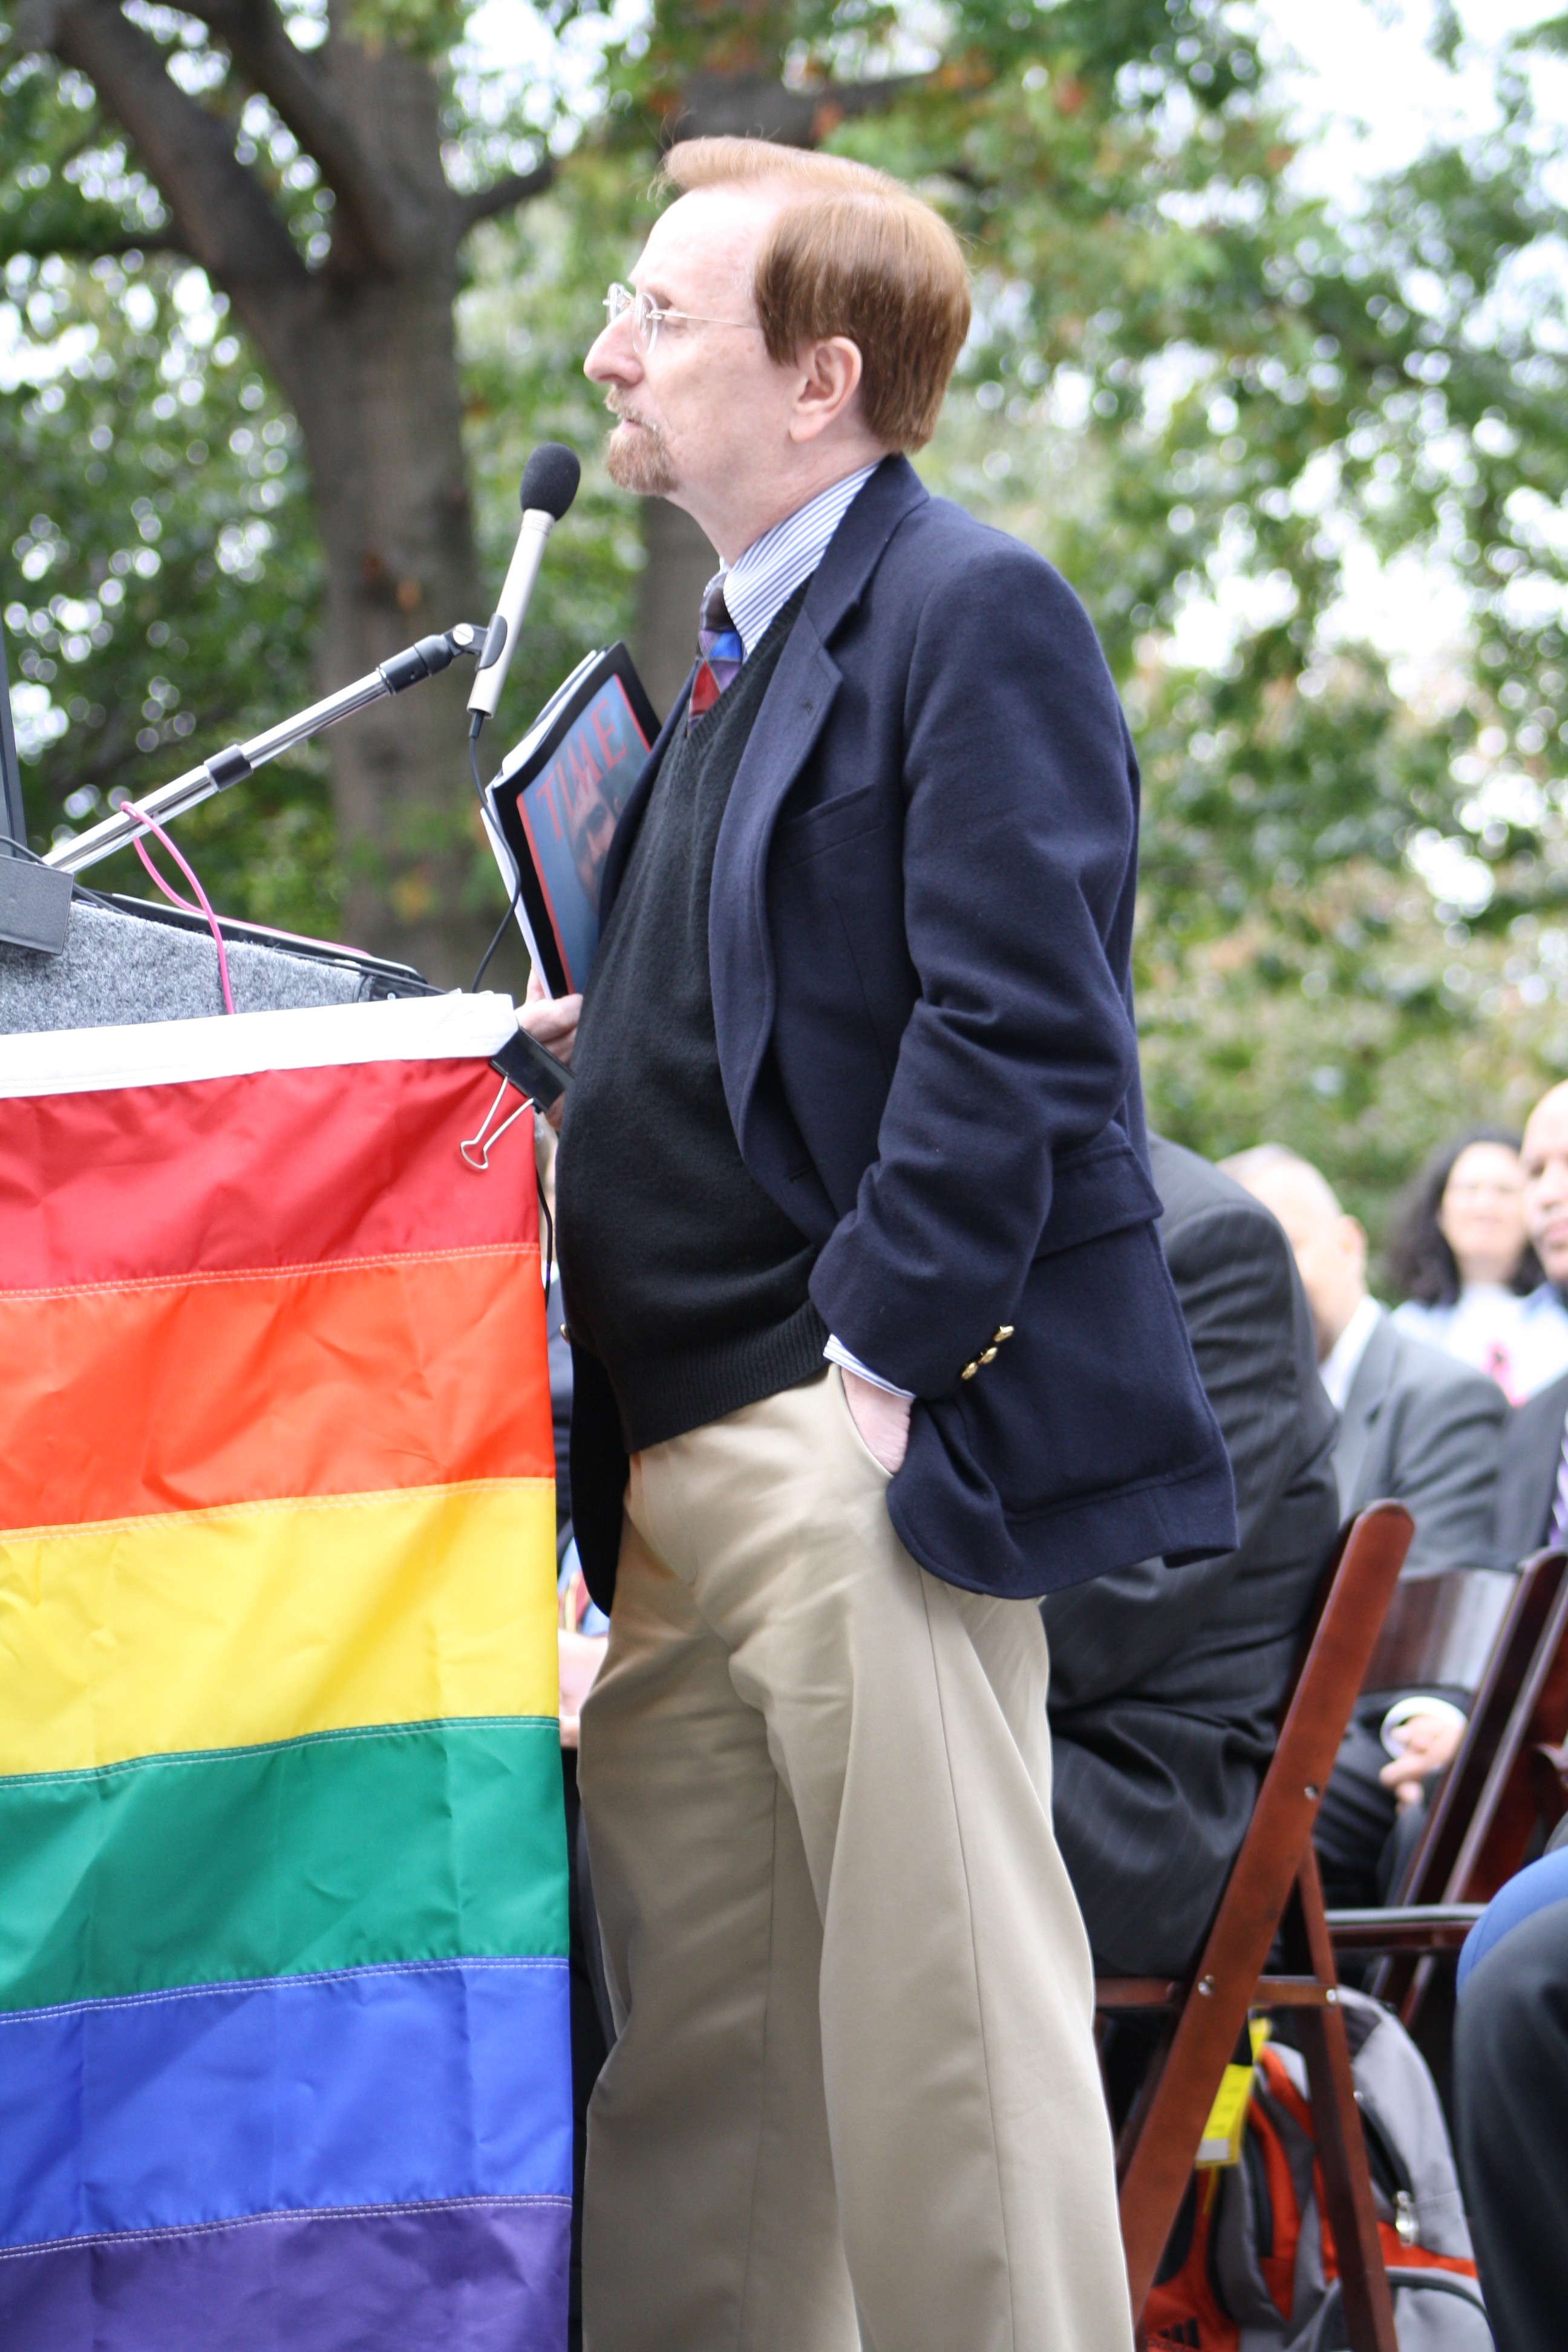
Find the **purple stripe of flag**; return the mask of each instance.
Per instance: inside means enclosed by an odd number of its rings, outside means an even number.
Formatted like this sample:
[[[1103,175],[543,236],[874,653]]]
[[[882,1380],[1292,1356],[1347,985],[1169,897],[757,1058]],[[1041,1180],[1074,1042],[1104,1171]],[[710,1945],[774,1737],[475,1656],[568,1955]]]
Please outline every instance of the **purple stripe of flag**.
[[[0,2257],[0,2341],[8,2352],[557,2352],[565,2336],[570,2203],[561,2197],[347,2213],[272,2216],[194,2230],[72,2242]]]

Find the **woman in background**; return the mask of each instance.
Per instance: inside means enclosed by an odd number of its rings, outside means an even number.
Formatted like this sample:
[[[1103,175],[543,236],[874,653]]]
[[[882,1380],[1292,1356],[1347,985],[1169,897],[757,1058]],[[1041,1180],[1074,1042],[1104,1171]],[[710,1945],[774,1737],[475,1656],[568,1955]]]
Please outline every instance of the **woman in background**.
[[[1492,1375],[1515,1404],[1568,1370],[1568,1311],[1555,1287],[1546,1283],[1525,1231],[1518,1135],[1499,1128],[1478,1128],[1447,1143],[1431,1158],[1397,1210],[1385,1256],[1392,1286],[1405,1300],[1394,1312],[1398,1328]]]

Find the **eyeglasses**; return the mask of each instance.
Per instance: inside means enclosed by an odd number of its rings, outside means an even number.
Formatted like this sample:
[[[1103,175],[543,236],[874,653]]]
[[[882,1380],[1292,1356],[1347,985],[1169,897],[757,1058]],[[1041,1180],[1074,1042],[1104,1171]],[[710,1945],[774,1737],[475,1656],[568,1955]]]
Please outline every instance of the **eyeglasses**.
[[[614,326],[629,314],[637,341],[645,354],[652,352],[661,326],[667,322],[713,324],[731,328],[750,328],[757,322],[727,320],[658,306],[647,292],[636,293],[620,283],[612,283],[604,300],[609,326]]]

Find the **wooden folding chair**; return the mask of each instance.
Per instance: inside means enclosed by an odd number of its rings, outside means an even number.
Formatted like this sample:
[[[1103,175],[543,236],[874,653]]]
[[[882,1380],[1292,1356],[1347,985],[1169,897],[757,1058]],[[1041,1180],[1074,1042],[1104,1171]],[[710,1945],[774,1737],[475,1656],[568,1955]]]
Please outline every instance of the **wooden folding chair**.
[[[1392,2301],[1380,2251],[1371,2183],[1355,2103],[1349,2050],[1311,1835],[1318,1802],[1337,1753],[1413,1533],[1413,1521],[1402,1506],[1384,1503],[1364,1511],[1343,1531],[1321,1588],[1318,1608],[1248,1829],[1196,1967],[1183,1983],[1156,1979],[1100,1979],[1095,1995],[1100,2014],[1163,2012],[1169,2021],[1117,2145],[1121,2218],[1133,2312],[1141,2315],[1188,2184],[1215,2097],[1253,2007],[1288,2006],[1299,2011],[1319,2151],[1352,2352],[1396,2352]],[[1290,1975],[1261,1974],[1282,1928]]]
[[[1462,1692],[1469,1706],[1480,1689],[1517,1592],[1518,1573],[1460,1568],[1400,1579],[1370,1662],[1363,1693],[1416,1689]]]
[[[1370,1989],[1412,2023],[1431,1980],[1436,1958],[1457,1949],[1486,1903],[1521,1865],[1539,1819],[1553,1824],[1564,1803],[1557,1764],[1568,1729],[1568,1551],[1548,1549],[1533,1555],[1521,1569],[1458,1754],[1436,1799],[1423,1836],[1386,1909],[1330,1913],[1330,1933],[1337,1955],[1386,1955]]]

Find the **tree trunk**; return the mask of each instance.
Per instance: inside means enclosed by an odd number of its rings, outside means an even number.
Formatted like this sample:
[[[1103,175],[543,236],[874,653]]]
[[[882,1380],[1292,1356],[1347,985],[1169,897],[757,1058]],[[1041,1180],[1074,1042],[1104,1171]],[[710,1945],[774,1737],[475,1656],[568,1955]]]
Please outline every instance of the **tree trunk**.
[[[321,52],[333,104],[396,205],[395,260],[364,253],[351,226],[336,224],[329,261],[279,316],[262,304],[252,326],[296,412],[310,467],[327,570],[327,598],[317,669],[322,691],[348,682],[417,637],[466,620],[483,625],[495,600],[480,583],[466,478],[454,321],[460,205],[444,178],[437,79],[425,64],[388,47],[374,55],[336,32]],[[329,739],[332,796],[346,888],[345,925],[354,943],[411,961],[431,979],[451,986],[469,981],[494,917],[465,906],[473,855],[473,791],[468,765],[464,707],[472,673],[467,663],[346,722]]]
[[[317,663],[321,691],[347,683],[416,638],[467,619],[483,626],[495,598],[480,583],[464,470],[452,313],[453,271],[439,262],[419,272],[324,278],[276,366],[297,415],[310,462],[327,567],[326,609]],[[431,978],[451,985],[468,980],[494,918],[463,907],[473,856],[473,793],[467,762],[465,704],[473,670],[468,662],[342,724],[330,739],[332,796],[346,883],[346,925],[354,942],[412,961]]]

